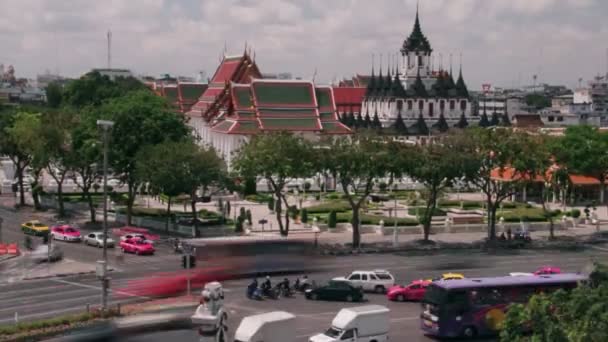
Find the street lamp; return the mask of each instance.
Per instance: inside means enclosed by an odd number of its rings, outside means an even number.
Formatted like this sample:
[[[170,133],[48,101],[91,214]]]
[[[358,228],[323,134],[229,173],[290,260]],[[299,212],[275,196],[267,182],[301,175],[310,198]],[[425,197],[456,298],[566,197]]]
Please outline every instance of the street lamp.
[[[108,260],[107,255],[107,238],[108,234],[107,213],[108,208],[107,187],[108,152],[108,134],[114,125],[114,121],[102,120],[97,120],[97,126],[103,130],[103,261],[98,264],[101,264],[101,268],[98,275],[101,279],[102,285],[102,310],[107,310],[108,284],[108,279],[106,274],[107,270],[107,264]]]

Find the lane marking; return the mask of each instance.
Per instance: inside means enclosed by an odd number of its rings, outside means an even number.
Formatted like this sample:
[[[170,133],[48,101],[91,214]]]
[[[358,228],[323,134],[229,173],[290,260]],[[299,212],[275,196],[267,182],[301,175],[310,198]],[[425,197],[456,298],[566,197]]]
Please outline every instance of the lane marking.
[[[102,287],[98,286],[91,285],[68,281],[60,279],[53,280],[57,282],[58,282],[86,288],[94,289],[100,291],[102,290]],[[144,299],[152,299],[149,297],[136,295],[134,294],[122,291],[118,291],[112,290],[110,287],[109,292],[109,293],[113,293],[123,295],[130,297],[132,297]]]

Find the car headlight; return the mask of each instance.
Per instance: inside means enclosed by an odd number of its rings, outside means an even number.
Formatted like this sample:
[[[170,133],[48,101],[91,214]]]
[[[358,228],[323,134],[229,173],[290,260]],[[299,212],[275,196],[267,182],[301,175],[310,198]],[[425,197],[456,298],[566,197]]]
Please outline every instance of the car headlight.
[[[312,291],[312,289],[307,289],[306,288],[305,293],[311,293]]]

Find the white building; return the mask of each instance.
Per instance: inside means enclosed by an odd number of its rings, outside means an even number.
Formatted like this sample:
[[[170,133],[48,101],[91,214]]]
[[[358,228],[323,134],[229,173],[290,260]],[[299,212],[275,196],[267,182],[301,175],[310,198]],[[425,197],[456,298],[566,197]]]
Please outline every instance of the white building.
[[[470,97],[465,83],[462,77],[462,69],[456,83],[451,71],[441,70],[432,70],[431,61],[433,51],[429,42],[422,32],[418,14],[416,13],[415,24],[412,32],[404,42],[401,51],[401,67],[395,66],[389,67],[385,76],[382,71],[376,77],[374,69],[361,107],[362,116],[368,116],[376,121],[376,115],[383,127],[391,126],[396,123],[400,117],[408,128],[408,132],[415,134],[427,134],[420,129],[420,122],[425,126],[437,125],[444,127],[452,127],[464,121],[472,119],[472,111]]]

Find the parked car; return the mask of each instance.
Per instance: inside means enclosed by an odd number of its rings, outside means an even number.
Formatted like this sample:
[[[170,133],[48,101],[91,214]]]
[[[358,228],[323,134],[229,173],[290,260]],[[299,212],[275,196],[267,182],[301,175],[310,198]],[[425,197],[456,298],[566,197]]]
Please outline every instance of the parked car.
[[[103,239],[104,235],[103,232],[95,232],[87,234],[84,238],[84,242],[86,245],[95,246],[101,248],[103,247]],[[113,248],[115,245],[115,241],[111,238],[108,236],[106,240],[107,246],[109,248]]]
[[[542,266],[534,272],[533,273],[527,272],[512,272],[511,271],[510,276],[529,276],[542,275],[557,274],[561,273],[561,269],[557,267],[551,266]]]
[[[402,302],[407,301],[418,301],[422,300],[425,294],[427,288],[432,282],[425,280],[416,280],[405,286],[395,286],[389,289],[387,296],[389,300]]]
[[[305,290],[305,298],[312,300],[332,300],[352,302],[357,301],[361,301],[364,299],[363,290],[359,287],[355,287],[346,281],[330,281],[327,285],[311,289]]]
[[[76,228],[70,225],[57,225],[52,227],[51,228],[51,235],[52,239],[56,240],[71,241],[80,241],[82,237],[80,231]]]
[[[428,281],[432,281],[449,280],[453,280],[464,279],[465,277],[463,274],[459,273],[445,273],[440,276],[435,278],[429,279],[425,279]]]
[[[373,291],[379,293],[386,293],[387,290],[395,285],[395,280],[392,274],[385,270],[376,270],[372,271],[355,271],[346,277],[340,277],[331,279],[335,281],[345,281],[356,287],[361,287],[365,291]]]
[[[47,235],[49,233],[49,229],[48,225],[46,225],[37,220],[33,220],[25,222],[21,225],[21,229],[23,233],[30,235],[41,236]]]
[[[133,253],[137,255],[141,255],[148,254],[153,255],[155,251],[154,246],[145,240],[134,238],[130,239],[124,240],[120,242],[120,246],[123,253],[130,252],[128,253]]]

